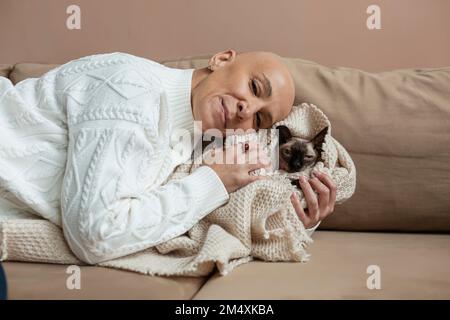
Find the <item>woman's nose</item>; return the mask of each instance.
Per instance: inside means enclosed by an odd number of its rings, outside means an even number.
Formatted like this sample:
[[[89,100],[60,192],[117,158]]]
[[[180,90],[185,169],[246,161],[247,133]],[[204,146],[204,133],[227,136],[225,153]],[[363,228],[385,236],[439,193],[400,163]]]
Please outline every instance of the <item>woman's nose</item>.
[[[239,101],[238,103],[238,107],[237,108],[239,116],[244,119],[248,116],[249,112],[249,108],[248,104],[243,101]]]

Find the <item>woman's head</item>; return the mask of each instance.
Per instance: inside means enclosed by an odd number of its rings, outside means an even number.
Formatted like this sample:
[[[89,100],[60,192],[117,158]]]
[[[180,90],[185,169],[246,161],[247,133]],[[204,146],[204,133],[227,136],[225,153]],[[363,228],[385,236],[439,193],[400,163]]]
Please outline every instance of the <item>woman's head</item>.
[[[215,54],[209,61],[209,68],[198,69],[194,71],[192,85],[191,102],[193,110],[194,119],[202,122],[202,131],[214,128],[219,129],[224,133],[226,129],[253,129],[267,128],[286,117],[291,110],[294,101],[295,91],[293,79],[288,70],[277,55],[267,52],[249,52],[237,54],[233,49]]]

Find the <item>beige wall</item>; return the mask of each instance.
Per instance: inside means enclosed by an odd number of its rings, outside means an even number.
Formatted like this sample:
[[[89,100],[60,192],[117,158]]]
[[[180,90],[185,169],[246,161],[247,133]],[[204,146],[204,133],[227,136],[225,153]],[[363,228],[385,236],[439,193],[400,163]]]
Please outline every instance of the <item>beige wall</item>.
[[[330,65],[349,66],[375,71],[396,68],[450,66],[450,0],[444,0],[277,0],[163,0],[4,0],[0,0],[0,63],[31,62],[61,63],[82,56],[99,52],[122,51],[154,59],[164,59],[214,52],[229,48],[242,51],[253,50],[264,50],[273,51],[285,56],[299,57]],[[374,3],[381,7],[382,30],[371,31],[366,28],[367,6]],[[81,8],[82,30],[68,30],[65,25],[67,16],[66,7],[71,4],[78,4]]]

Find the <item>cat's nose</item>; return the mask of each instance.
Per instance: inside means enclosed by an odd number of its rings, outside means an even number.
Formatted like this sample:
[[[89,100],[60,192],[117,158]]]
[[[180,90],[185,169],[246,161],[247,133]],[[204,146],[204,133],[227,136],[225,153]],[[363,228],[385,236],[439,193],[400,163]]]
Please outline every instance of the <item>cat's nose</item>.
[[[301,167],[302,167],[302,163],[301,163],[300,159],[296,159],[291,162],[291,166],[294,171],[300,171]]]

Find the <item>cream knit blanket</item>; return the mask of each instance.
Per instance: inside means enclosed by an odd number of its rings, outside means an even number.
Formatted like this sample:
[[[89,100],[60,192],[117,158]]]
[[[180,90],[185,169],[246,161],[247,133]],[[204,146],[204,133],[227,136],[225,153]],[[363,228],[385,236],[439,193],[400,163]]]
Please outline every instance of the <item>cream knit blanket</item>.
[[[291,191],[298,192],[303,206],[306,206],[302,193],[291,185],[285,174],[276,171],[271,173],[268,179],[255,182],[231,194],[229,202],[206,216],[183,235],[137,253],[97,264],[101,266],[122,269],[151,275],[174,276],[172,275],[199,276],[209,275],[216,266],[221,275],[225,275],[239,265],[258,258],[267,261],[307,261],[309,256],[305,249],[312,241],[296,214],[290,200]],[[37,219],[13,219],[0,222],[0,261],[26,261],[50,263],[84,265],[72,253],[65,240],[61,229],[48,220],[36,218]],[[341,203],[352,196],[355,190],[356,180],[356,172],[354,164],[348,153],[331,135],[331,124],[325,115],[314,105],[304,103],[300,106],[295,106],[288,117],[274,126],[285,124],[298,136],[310,139],[326,126],[330,127],[324,143],[321,160],[314,166],[320,171],[328,173],[337,185],[337,203]],[[191,162],[179,166],[169,179],[177,179],[195,170],[197,166]],[[274,156],[273,152],[276,141],[271,139],[270,135],[258,133],[254,138],[259,139],[262,144],[266,145],[269,156]],[[309,176],[311,170],[301,173]],[[267,174],[261,171],[255,174]]]

